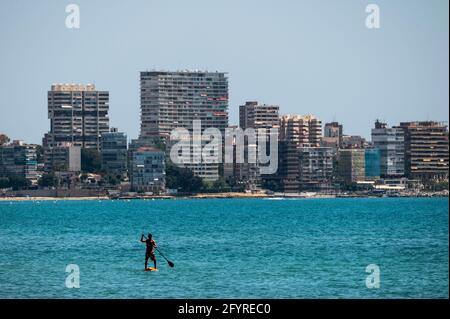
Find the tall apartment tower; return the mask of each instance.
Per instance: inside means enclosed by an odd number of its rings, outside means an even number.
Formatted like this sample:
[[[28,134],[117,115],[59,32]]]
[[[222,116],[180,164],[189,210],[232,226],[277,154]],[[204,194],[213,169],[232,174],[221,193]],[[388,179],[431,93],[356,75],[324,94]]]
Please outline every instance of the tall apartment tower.
[[[267,105],[265,104],[261,105],[254,101],[250,101],[239,107],[239,120],[240,126],[244,131],[246,128],[263,129],[268,129],[276,127],[279,127],[280,123],[279,114],[279,106],[275,105]]]
[[[256,101],[248,101],[243,105],[239,106],[239,126],[242,130],[253,129],[261,134],[266,134],[267,138],[267,144],[266,149],[269,149],[269,130],[272,128],[279,128],[280,121],[279,116],[279,106],[273,105],[260,104]],[[244,185],[247,189],[254,190],[258,189],[261,183],[260,166],[258,163],[249,163],[246,160],[245,163],[224,163],[224,174],[226,179],[233,177],[234,181]],[[258,151],[257,145],[258,141],[252,145],[248,144],[248,141],[245,141],[245,152],[244,157],[247,157],[250,149],[257,153]]]
[[[201,132],[208,128],[216,128],[220,130],[223,137],[228,123],[228,80],[226,74],[222,72],[192,71],[146,71],[140,73],[141,103],[141,129],[139,139],[152,141],[156,138],[162,138],[168,141],[171,131],[176,128],[184,128],[193,133],[193,120],[201,120]],[[194,164],[182,164],[186,167],[192,169],[193,173],[207,180],[215,180],[219,178],[219,163],[196,163]],[[165,151],[170,151],[170,144]]]
[[[83,148],[92,148],[100,150],[100,134],[109,132],[109,119],[108,115],[109,107],[109,91],[97,91],[94,84],[54,84],[48,92],[48,117],[50,120],[50,131],[44,136],[43,143],[44,147],[52,147],[56,146],[62,142],[68,142],[75,146],[79,146]]]
[[[404,147],[404,132],[400,129],[395,127],[389,128],[386,123],[383,123],[377,120],[375,123],[375,127],[372,131],[371,134],[373,146],[380,150],[380,176],[384,178],[393,178],[405,176]]]
[[[225,73],[219,72],[185,71],[168,72],[164,71],[146,71],[140,73],[141,103],[141,125],[140,138],[144,138],[157,136],[162,137],[168,137],[174,128],[185,128],[192,131],[193,120],[202,120],[202,128],[214,127],[224,132],[228,124],[228,80]]]
[[[281,178],[281,183],[285,192],[298,192],[300,188],[300,161],[299,152],[301,148],[319,147],[322,134],[322,126],[321,121],[312,115],[301,116],[299,115],[286,115],[281,117],[280,126],[280,132],[279,137],[280,143],[279,156],[280,154],[279,169],[279,174]]]
[[[405,146],[405,172],[407,177],[415,179],[439,179],[448,178],[449,162],[449,138],[447,125],[443,123],[432,121],[423,121],[419,122],[402,122],[398,128],[402,130],[404,134]]]

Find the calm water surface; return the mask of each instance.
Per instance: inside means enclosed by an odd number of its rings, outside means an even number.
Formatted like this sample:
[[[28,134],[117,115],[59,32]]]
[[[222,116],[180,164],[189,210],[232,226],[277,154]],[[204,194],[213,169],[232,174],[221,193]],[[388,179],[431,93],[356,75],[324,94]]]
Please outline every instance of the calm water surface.
[[[309,199],[277,200],[251,199],[96,201],[52,201],[0,202],[0,298],[431,298],[448,298],[449,284],[448,198],[383,198],[379,199]],[[143,272],[145,247],[139,240],[141,233],[153,232],[159,247],[176,265],[171,269],[158,254],[158,273]],[[368,289],[365,284],[367,274],[365,270],[368,264],[377,264],[382,272],[380,289]],[[67,264],[77,264],[80,268],[80,289],[68,289],[65,285],[67,274],[65,270]]]

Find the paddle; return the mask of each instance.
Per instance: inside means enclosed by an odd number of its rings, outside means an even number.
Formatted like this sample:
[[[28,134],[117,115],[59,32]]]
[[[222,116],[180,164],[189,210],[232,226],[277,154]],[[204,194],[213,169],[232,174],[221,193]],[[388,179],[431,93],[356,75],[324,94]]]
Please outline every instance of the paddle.
[[[168,263],[169,267],[174,267],[174,263],[167,259],[156,246],[155,248],[160,254]]]

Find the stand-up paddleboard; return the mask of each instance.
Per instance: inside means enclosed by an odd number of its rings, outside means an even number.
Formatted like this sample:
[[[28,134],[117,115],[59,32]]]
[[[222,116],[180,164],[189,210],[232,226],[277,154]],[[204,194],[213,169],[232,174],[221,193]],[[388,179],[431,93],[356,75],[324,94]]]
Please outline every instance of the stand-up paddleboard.
[[[149,267],[146,269],[144,270],[147,271],[158,271],[158,269],[157,268]]]

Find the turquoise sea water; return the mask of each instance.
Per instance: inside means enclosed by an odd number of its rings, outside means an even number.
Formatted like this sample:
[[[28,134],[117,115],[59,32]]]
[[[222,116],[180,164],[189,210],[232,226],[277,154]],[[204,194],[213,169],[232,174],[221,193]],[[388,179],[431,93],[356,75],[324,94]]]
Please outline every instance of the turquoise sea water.
[[[448,198],[381,198],[377,199],[304,199],[282,200],[244,199],[178,200],[0,202],[0,298],[430,298],[448,298],[449,286]],[[175,268],[169,268],[162,258],[157,254],[159,273],[143,272],[145,247],[139,240],[141,233],[151,231],[161,250],[175,263]],[[77,264],[80,269],[80,289],[68,289],[65,285],[67,274],[65,270],[67,264]],[[367,274],[365,270],[368,264],[377,264],[380,268],[380,289],[368,289],[365,283]]]

